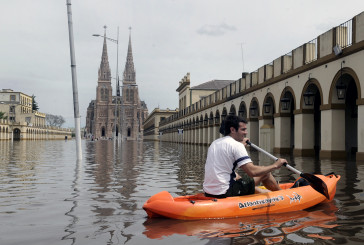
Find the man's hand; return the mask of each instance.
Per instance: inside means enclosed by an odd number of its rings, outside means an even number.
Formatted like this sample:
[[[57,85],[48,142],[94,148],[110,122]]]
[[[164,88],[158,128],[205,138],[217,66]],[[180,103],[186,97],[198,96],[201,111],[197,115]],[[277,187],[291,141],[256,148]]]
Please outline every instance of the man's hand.
[[[274,164],[276,167],[276,169],[278,169],[285,163],[289,164],[288,163],[286,159],[279,158]]]
[[[242,142],[240,143],[243,143],[244,146],[247,146],[247,143],[245,142],[249,141],[249,138],[244,138]]]

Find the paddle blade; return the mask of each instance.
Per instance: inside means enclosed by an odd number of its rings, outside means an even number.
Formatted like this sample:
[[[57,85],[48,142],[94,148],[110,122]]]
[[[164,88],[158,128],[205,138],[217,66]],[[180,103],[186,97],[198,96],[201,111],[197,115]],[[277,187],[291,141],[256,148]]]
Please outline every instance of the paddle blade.
[[[309,182],[310,186],[318,192],[325,196],[329,201],[330,198],[327,186],[325,182],[316,176],[312,174],[305,173],[301,173],[300,176],[305,179]]]

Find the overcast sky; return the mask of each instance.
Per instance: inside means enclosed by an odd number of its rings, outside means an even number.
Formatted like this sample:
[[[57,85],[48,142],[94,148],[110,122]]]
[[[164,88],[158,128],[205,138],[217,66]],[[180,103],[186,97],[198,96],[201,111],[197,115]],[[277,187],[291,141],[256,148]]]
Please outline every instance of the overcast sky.
[[[119,26],[119,73],[121,77],[125,66],[130,25],[135,69],[140,98],[146,102],[150,113],[155,107],[175,109],[178,105],[178,94],[175,90],[183,76],[191,72],[191,87],[215,79],[238,80],[243,70],[251,72],[298,47],[359,14],[364,10],[364,0],[339,1],[335,0],[249,0],[97,0],[72,0],[72,10],[76,64],[81,120],[81,126],[85,125],[86,110],[90,101],[95,98],[99,67],[101,60],[103,39],[91,34],[103,34],[103,25],[107,26],[107,36],[116,40]],[[71,70],[66,0],[1,0],[0,17],[0,89],[10,89],[30,95],[35,95],[41,112],[62,115],[66,120],[65,128],[74,126]],[[116,43],[108,42],[109,62],[113,78],[116,72]],[[115,95],[115,80],[112,80],[113,93]]]

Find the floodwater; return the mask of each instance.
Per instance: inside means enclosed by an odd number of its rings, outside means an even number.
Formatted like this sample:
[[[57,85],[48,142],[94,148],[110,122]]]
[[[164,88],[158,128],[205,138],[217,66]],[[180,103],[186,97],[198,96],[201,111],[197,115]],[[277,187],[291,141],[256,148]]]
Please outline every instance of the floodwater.
[[[161,142],[130,142],[114,145],[113,141],[83,141],[83,161],[76,161],[75,140],[63,141],[0,141],[0,245],[23,244],[32,245],[53,244],[172,244],[176,245],[183,244],[364,244],[364,184],[361,176],[364,176],[364,166],[353,162],[321,160],[310,158],[293,158],[285,156],[293,166],[304,172],[326,174],[333,171],[342,177],[337,186],[337,193],[333,202],[319,205],[308,210],[286,214],[232,219],[189,221],[180,221],[164,219],[148,219],[142,207],[143,203],[152,195],[165,189],[174,196],[178,195],[193,194],[202,190],[204,163],[208,147]],[[282,182],[294,180],[295,175],[285,168],[273,172],[277,179]],[[269,164],[271,160],[251,150],[251,157],[256,164]]]

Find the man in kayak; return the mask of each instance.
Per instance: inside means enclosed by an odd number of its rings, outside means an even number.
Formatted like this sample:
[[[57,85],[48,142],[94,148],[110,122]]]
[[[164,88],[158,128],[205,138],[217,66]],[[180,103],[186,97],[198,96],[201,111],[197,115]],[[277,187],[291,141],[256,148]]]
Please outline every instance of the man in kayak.
[[[269,190],[273,191],[280,190],[279,185],[271,173],[272,171],[280,168],[283,164],[288,162],[284,159],[279,159],[274,163],[268,166],[260,166],[254,165],[247,152],[244,145],[246,141],[247,129],[246,125],[247,123],[242,117],[233,115],[228,115],[221,126],[220,132],[225,136],[214,141],[209,147],[205,167],[205,176],[203,185],[203,189],[206,196],[219,198],[223,198],[231,196],[239,196],[253,194],[257,192],[267,191],[260,188],[255,187],[261,183]],[[241,168],[244,172],[243,176],[238,176],[235,171],[237,168]]]

